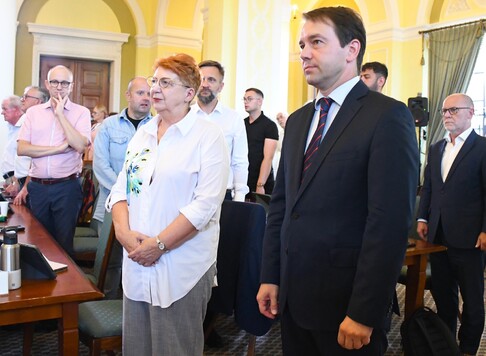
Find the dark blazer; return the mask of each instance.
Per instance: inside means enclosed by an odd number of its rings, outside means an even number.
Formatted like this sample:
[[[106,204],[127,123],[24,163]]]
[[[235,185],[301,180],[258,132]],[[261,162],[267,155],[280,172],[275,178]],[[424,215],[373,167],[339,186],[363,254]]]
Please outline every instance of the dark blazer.
[[[411,224],[418,176],[418,151],[413,120],[409,111],[403,103],[369,90],[360,80],[349,93],[321,144],[314,161],[301,185],[301,175],[305,145],[314,111],[314,103],[309,103],[291,115],[287,121],[280,163],[270,208],[264,242],[262,274],[262,283],[279,284],[279,304],[281,311],[287,303],[295,321],[303,328],[336,331],[346,315],[358,322],[374,327],[381,327],[389,311],[407,245],[407,233]]]
[[[446,143],[445,139],[441,140],[430,147],[428,157],[428,163],[425,170],[424,183],[422,189],[418,217],[428,221],[428,241],[433,242],[435,238],[440,221],[441,222],[447,246],[458,248],[474,248],[480,232],[486,232],[486,138],[479,136],[473,130],[458,153],[444,182],[441,175],[441,162]]]
[[[261,258],[263,238],[266,221],[266,213],[264,207],[259,204],[253,203],[224,200],[221,211],[220,224],[220,235],[217,260],[217,274],[218,286],[213,288],[208,310],[223,313],[230,315],[234,313],[236,323],[238,327],[254,335],[259,336],[266,334],[271,327],[273,321],[260,314],[257,301],[255,297],[259,287],[259,277],[261,270]]]

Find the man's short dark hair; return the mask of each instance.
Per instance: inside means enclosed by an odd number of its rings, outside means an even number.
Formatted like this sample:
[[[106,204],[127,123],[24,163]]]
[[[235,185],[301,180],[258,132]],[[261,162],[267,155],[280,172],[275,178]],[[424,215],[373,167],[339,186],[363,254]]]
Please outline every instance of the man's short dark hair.
[[[205,60],[201,62],[198,65],[199,68],[208,67],[216,67],[223,78],[224,78],[225,72],[223,67],[219,62],[212,60]]]
[[[357,59],[357,70],[359,72],[363,59],[366,47],[366,32],[360,15],[352,9],[346,7],[339,6],[335,7],[324,7],[313,10],[303,14],[303,18],[308,21],[325,23],[333,27],[343,49],[348,44],[354,39],[358,40],[360,42],[361,46]]]
[[[264,95],[262,91],[256,88],[249,88],[245,90],[245,93],[249,91],[252,91],[256,93],[263,98],[264,98]]]
[[[379,74],[385,78],[385,80],[387,79],[388,75],[388,70],[385,64],[378,62],[374,61],[376,62],[369,62],[364,64],[361,69],[361,72],[371,69],[374,73]]]

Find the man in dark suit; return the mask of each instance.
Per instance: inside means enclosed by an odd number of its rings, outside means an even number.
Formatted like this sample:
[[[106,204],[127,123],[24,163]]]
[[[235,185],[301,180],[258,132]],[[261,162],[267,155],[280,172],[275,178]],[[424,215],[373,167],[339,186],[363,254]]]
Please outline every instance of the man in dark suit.
[[[282,340],[284,355],[383,355],[387,347],[386,335],[383,329],[390,314],[397,280],[407,247],[407,232],[411,224],[418,174],[418,152],[413,120],[405,104],[368,89],[358,76],[365,49],[366,35],[361,19],[353,10],[342,7],[325,7],[303,14],[305,20],[300,39],[302,65],[307,82],[319,90],[316,100],[293,113],[288,119],[275,188],[272,197],[264,243],[261,285],[257,298],[261,312],[271,319],[281,313]],[[314,136],[322,125],[323,132]],[[327,116],[326,123],[319,122]]]
[[[430,147],[419,207],[417,231],[421,238],[448,246],[448,251],[430,254],[432,285],[432,292],[437,308],[438,314],[456,335],[458,311],[458,286],[463,299],[461,326],[459,332],[460,350],[467,355],[475,355],[479,346],[484,326],[485,313],[483,297],[484,291],[484,250],[486,250],[486,138],[477,135],[471,127],[471,120],[474,114],[474,106],[471,98],[463,94],[452,94],[444,100],[442,110],[442,120],[447,132],[446,137]]]

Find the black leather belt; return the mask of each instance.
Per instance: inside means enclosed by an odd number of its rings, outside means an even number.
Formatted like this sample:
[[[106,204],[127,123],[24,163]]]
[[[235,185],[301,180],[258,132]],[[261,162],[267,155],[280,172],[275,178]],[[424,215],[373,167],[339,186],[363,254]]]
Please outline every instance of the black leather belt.
[[[3,179],[5,179],[5,180],[13,176],[14,176],[14,171],[10,171],[4,174],[3,175]]]
[[[50,185],[59,183],[79,178],[79,173],[75,173],[71,175],[66,177],[60,178],[41,178],[31,177],[31,181],[44,185]]]

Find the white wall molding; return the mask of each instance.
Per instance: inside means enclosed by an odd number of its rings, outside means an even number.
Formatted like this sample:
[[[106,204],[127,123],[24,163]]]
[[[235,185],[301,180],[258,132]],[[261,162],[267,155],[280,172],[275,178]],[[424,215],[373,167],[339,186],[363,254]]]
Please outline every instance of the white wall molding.
[[[99,60],[111,62],[110,83],[110,111],[119,111],[120,101],[121,71],[121,55],[122,45],[128,41],[129,34],[71,28],[56,26],[50,26],[32,23],[27,23],[28,31],[34,35],[32,70],[32,84],[37,86],[39,81],[40,59],[41,55],[46,55]]]
[[[172,46],[200,50],[202,49],[202,44],[203,42],[199,34],[197,38],[195,38],[193,32],[190,30],[177,29],[173,29],[165,28],[163,32],[155,35],[149,36],[135,36],[136,43],[137,47],[144,48],[151,48],[159,46]]]

